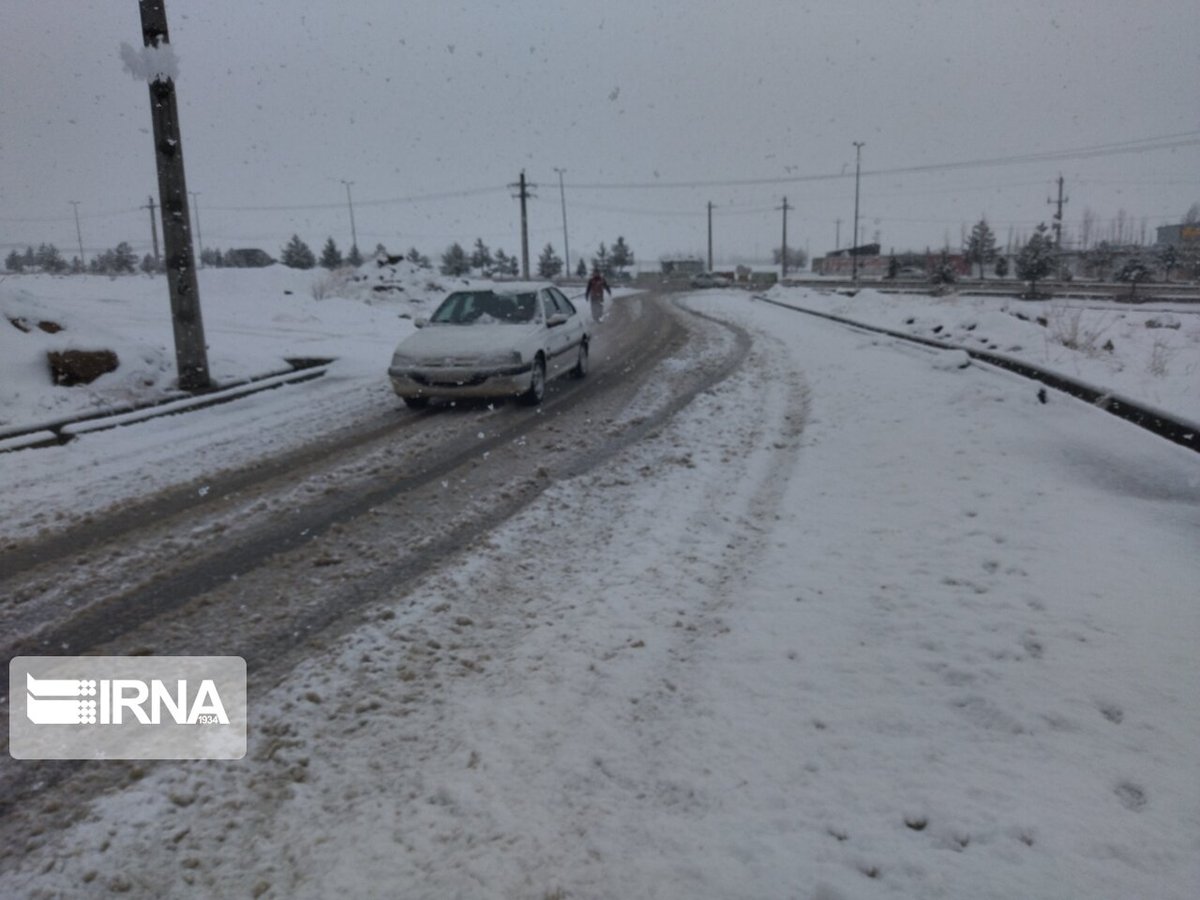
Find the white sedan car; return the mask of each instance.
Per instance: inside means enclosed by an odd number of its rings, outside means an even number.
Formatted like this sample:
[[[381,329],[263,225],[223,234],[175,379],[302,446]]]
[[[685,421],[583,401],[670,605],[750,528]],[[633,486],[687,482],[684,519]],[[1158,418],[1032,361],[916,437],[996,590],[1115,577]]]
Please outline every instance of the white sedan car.
[[[448,295],[427,322],[417,320],[418,331],[399,342],[388,371],[394,391],[411,407],[421,408],[434,398],[469,398],[515,396],[530,404],[541,403],[548,380],[567,373],[581,378],[587,373],[590,336],[587,324],[572,303],[554,285],[517,283],[457,291]]]

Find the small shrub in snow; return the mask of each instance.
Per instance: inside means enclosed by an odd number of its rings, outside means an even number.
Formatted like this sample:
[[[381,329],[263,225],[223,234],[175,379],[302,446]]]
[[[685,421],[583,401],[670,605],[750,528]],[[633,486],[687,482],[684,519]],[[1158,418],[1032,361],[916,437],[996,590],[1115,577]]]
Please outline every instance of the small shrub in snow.
[[[1156,377],[1165,377],[1170,363],[1176,354],[1176,349],[1171,347],[1168,342],[1160,338],[1154,341],[1147,366],[1148,373]]]
[[[354,270],[350,268],[341,268],[319,276],[313,282],[310,289],[310,293],[314,300],[320,301],[330,297],[343,295],[346,289],[353,280]]]
[[[1087,310],[1077,307],[1059,306],[1051,309],[1047,320],[1050,340],[1070,349],[1078,351],[1090,356],[1098,356],[1104,348],[1100,342],[1105,333],[1111,326],[1111,322],[1102,320],[1089,327],[1084,320]]]

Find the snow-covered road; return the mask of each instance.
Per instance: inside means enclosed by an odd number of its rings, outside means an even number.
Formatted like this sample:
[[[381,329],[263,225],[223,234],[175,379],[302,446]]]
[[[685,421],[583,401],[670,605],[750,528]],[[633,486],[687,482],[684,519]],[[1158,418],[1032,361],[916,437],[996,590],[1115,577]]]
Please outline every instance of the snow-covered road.
[[[609,898],[1194,897],[1200,889],[1200,665],[1194,652],[1200,633],[1200,465],[1193,454],[1064,397],[1041,404],[1029,382],[781,310],[729,291],[690,300],[692,307],[750,329],[755,345],[745,367],[612,462],[557,483],[509,522],[417,583],[398,586],[363,625],[313,656],[251,709],[251,750],[245,761],[154,765],[135,783],[98,799],[87,822],[44,836],[0,881],[3,896],[125,892],[138,896]],[[664,378],[689,366],[686,357],[663,365]]]

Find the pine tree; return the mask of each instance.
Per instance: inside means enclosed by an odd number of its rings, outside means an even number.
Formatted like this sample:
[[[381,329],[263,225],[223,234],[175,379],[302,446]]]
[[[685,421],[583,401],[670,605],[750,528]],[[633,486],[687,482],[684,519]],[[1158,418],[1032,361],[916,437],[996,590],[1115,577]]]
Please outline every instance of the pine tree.
[[[281,262],[288,267],[305,270],[313,268],[316,264],[315,256],[307,244],[294,234],[289,242],[281,251]]]
[[[66,270],[67,264],[54,244],[40,244],[34,256],[34,263],[45,273],[58,273]]]
[[[610,265],[619,272],[623,272],[628,267],[634,265],[634,256],[632,251],[626,243],[623,237],[619,236],[612,249],[610,260]]]
[[[150,253],[144,255],[141,262],[141,271],[147,274],[154,274],[162,271],[161,263]]]
[[[1047,226],[1040,222],[1034,234],[1020,251],[1016,259],[1016,273],[1019,278],[1030,282],[1030,296],[1037,296],[1037,282],[1052,273],[1056,257],[1053,239],[1047,235]]]
[[[1177,266],[1178,260],[1178,255],[1175,246],[1169,244],[1160,248],[1157,252],[1157,259],[1159,266],[1164,270],[1165,280],[1169,282],[1172,270]]]
[[[610,254],[604,242],[600,242],[597,255],[592,258],[593,266],[606,276],[610,273],[612,262]]]
[[[494,252],[493,263],[493,273],[504,276],[516,276],[519,272],[519,261],[515,255],[509,256],[503,249],[499,248]]]
[[[1135,256],[1126,262],[1118,272],[1115,277],[1117,281],[1127,282],[1131,285],[1130,300],[1135,299],[1137,286],[1140,282],[1149,280],[1151,275],[1150,266],[1139,256]]]
[[[588,271],[586,263],[583,258],[580,258],[577,265],[575,275],[580,278],[586,278],[588,274]]]
[[[23,255],[14,249],[6,258],[5,266],[7,271],[15,273],[21,273],[25,268]]]
[[[1008,258],[1005,256],[999,256],[996,262],[994,270],[995,274],[998,278],[1007,278],[1009,267]]]
[[[795,247],[789,247],[787,251],[788,263],[788,268],[802,269],[806,266],[808,259],[807,254],[803,248]],[[773,260],[776,265],[780,265],[782,258],[782,248],[776,247],[772,249]]]
[[[346,264],[357,268],[363,264],[363,258],[356,244],[352,244],[351,248],[346,258]]]
[[[415,247],[411,247],[406,256],[407,260],[417,266],[426,269],[431,268],[431,263],[428,257],[423,255]]]
[[[344,262],[342,255],[333,238],[329,237],[323,249],[320,259],[320,265],[328,270],[340,268]]]
[[[450,276],[462,276],[470,271],[470,261],[464,249],[459,243],[455,242],[443,253],[440,271],[444,274]]]
[[[121,241],[113,250],[113,264],[115,272],[131,274],[135,272],[138,266],[138,259],[128,242]]]
[[[562,272],[563,264],[562,260],[556,253],[552,245],[548,243],[539,257],[537,270],[539,278],[550,279],[557,277]]]
[[[470,264],[471,268],[481,270],[482,273],[486,274],[490,271],[494,264],[492,253],[480,237],[476,239],[470,259]]]
[[[995,234],[986,221],[986,217],[981,219],[972,229],[964,248],[964,256],[968,263],[978,264],[981,281],[984,277],[984,266],[993,261],[997,255]]]

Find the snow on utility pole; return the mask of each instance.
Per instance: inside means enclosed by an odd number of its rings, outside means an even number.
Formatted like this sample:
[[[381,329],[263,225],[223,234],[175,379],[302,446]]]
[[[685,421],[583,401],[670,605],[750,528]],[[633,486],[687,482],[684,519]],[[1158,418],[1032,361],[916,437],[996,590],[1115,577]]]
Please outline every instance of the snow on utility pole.
[[[126,43],[121,46],[121,53],[127,71],[138,79],[145,79],[148,84],[153,127],[167,275],[171,305],[179,388],[189,391],[205,390],[211,386],[191,235],[189,210],[174,81],[178,68],[177,59],[170,45],[164,0],[139,0],[143,37],[143,48],[140,53]]]
[[[530,280],[529,267],[528,232],[527,221],[527,199],[534,195],[530,194],[529,189],[537,186],[526,182],[524,169],[522,170],[518,182],[508,186],[512,188],[519,188],[519,193],[513,196],[520,198],[521,213],[522,276],[524,280]]]
[[[160,264],[160,258],[157,227],[155,212],[156,206],[152,194],[148,199],[148,204],[141,208],[149,210],[150,221],[152,232],[152,240],[153,256],[156,264]]]

